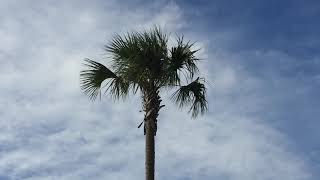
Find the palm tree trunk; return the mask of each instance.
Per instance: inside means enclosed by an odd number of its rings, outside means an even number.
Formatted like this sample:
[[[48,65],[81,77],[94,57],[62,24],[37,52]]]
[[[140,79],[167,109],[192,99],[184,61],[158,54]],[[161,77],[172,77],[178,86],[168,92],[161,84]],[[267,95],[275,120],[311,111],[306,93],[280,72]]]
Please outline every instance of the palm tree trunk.
[[[148,180],[154,180],[155,162],[155,144],[154,131],[152,127],[152,123],[154,123],[150,120],[148,121],[147,121],[145,125],[146,131],[145,139],[146,144],[145,149],[145,179]]]
[[[145,143],[146,141],[145,150],[145,176],[146,180],[154,180],[155,164],[155,137],[157,129],[157,118],[159,114],[158,113],[161,107],[160,106],[160,102],[161,102],[158,89],[154,88],[154,86],[150,86],[152,87],[146,91],[143,99],[145,115],[144,119],[145,137]]]

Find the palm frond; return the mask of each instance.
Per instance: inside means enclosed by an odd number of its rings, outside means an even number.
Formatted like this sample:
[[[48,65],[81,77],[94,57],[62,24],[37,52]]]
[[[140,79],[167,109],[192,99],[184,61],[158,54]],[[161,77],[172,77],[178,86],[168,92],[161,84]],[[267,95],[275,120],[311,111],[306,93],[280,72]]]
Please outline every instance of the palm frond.
[[[104,47],[106,51],[111,54],[112,60],[113,65],[112,66],[115,71],[117,75],[121,75],[123,77],[130,77],[132,81],[134,81],[137,83],[144,80],[158,77],[161,71],[162,66],[162,62],[167,56],[167,43],[168,39],[166,35],[161,32],[160,28],[155,27],[149,31],[128,33],[127,35],[123,36],[118,35],[114,36],[112,40],[109,44]],[[137,77],[136,74],[143,75],[143,76]],[[134,76],[131,75],[134,74]]]
[[[113,79],[105,86],[108,86],[105,92],[105,93],[109,92],[111,96],[115,99],[125,98],[128,94],[131,87],[129,81],[127,81],[120,77],[117,77]],[[137,91],[133,91],[134,95],[136,92]]]
[[[109,78],[115,78],[117,77],[113,72],[103,65],[102,64],[89,59],[88,59],[83,60],[87,63],[83,64],[89,69],[85,70],[84,70],[80,72],[80,80],[81,88],[84,92],[86,94],[93,100],[100,94],[102,82]]]
[[[178,72],[181,71],[185,70],[187,73],[187,79],[192,79],[195,74],[199,71],[197,66],[196,63],[199,59],[195,57],[195,53],[199,50],[192,50],[194,45],[194,43],[190,43],[190,41],[186,42],[184,42],[184,40],[183,36],[177,38],[177,45],[171,48],[169,57],[167,60],[167,66],[166,71],[168,72],[167,74],[167,78],[170,84],[171,83],[180,84],[180,80]]]
[[[205,80],[198,78],[189,84],[185,86],[181,86],[171,97],[179,106],[181,108],[186,106],[187,105],[191,105],[189,112],[192,112],[192,117],[196,117],[199,113],[203,114],[207,109],[206,90],[204,83],[203,83],[204,81]],[[199,81],[203,81],[203,82],[201,82]]]

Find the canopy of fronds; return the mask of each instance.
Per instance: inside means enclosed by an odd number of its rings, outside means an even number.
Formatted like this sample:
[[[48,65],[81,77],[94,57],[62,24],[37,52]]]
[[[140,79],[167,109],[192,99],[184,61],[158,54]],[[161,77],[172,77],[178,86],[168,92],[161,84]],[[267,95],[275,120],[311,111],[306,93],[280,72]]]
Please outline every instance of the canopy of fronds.
[[[100,94],[102,89],[109,93],[116,98],[124,97],[132,90],[135,94],[138,90],[145,92],[151,85],[157,89],[166,88],[177,88],[176,92],[173,94],[172,98],[181,108],[190,104],[190,111],[193,117],[207,110],[206,89],[204,83],[204,78],[199,78],[193,79],[195,75],[199,72],[196,62],[200,60],[194,54],[198,51],[193,49],[193,43],[185,42],[183,36],[177,38],[175,46],[168,48],[168,36],[160,30],[160,28],[155,27],[149,31],[128,33],[123,36],[117,34],[113,38],[105,47],[106,52],[110,55],[112,65],[108,68],[102,64],[89,59],[85,59],[86,69],[80,72],[81,84],[81,88],[90,98],[94,99]],[[105,80],[109,80],[105,88],[101,85]],[[181,85],[188,82],[190,84]]]

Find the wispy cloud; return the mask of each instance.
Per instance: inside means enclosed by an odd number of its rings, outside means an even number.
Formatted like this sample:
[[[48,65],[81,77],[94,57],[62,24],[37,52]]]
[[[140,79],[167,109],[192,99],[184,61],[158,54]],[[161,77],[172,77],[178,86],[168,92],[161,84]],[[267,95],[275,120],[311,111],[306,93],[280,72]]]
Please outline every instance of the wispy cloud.
[[[199,55],[205,59],[201,64],[203,74],[209,81],[210,112],[195,122],[183,111],[179,111],[167,100],[159,120],[159,132],[157,136],[156,169],[156,176],[161,179],[290,179],[303,180],[312,178],[309,161],[296,150],[295,142],[272,123],[280,113],[271,107],[276,104],[276,108],[284,108],[281,103],[289,101],[300,92],[305,97],[309,89],[298,89],[295,93],[284,96],[291,88],[301,87],[297,80],[280,74],[287,72],[282,63],[293,65],[287,68],[295,69],[295,64],[291,63],[294,58],[275,51],[251,51],[236,54],[218,47],[220,43],[229,43],[238,37],[237,32],[227,31],[216,31],[209,34],[201,34],[188,18],[184,8],[177,3],[164,1],[144,4],[140,6],[112,1],[76,1],[53,3],[47,1],[33,4],[14,1],[3,1],[1,5],[0,52],[0,81],[3,88],[0,89],[0,179],[141,179],[144,175],[144,136],[140,129],[135,129],[143,116],[140,112],[140,100],[138,96],[127,99],[127,101],[114,103],[108,96],[99,101],[91,102],[81,92],[79,86],[79,73],[83,58],[88,57],[107,63],[102,47],[115,32],[122,33],[132,30],[139,30],[158,24],[173,32],[185,32],[187,38],[198,40],[197,45],[202,48]],[[257,69],[246,61],[249,57],[252,64],[257,59],[283,59],[278,66],[258,65]]]

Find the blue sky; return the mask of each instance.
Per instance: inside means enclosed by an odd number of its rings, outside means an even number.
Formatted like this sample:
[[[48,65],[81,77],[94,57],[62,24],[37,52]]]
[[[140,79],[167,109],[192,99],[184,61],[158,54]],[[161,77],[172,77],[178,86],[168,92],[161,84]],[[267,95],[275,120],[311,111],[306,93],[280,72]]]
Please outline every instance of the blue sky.
[[[31,180],[98,179],[142,179],[144,175],[144,138],[142,130],[136,128],[143,118],[139,96],[129,98],[125,101],[115,102],[107,96],[100,101],[92,102],[79,89],[79,72],[82,67],[82,60],[87,57],[108,64],[108,59],[103,51],[103,45],[108,42],[114,33],[124,33],[128,31],[145,29],[157,24],[173,35],[184,33],[186,38],[197,42],[196,46],[202,49],[197,54],[203,61],[199,64],[202,74],[208,81],[209,112],[196,120],[191,119],[189,114],[185,111],[178,110],[169,100],[165,100],[166,107],[162,109],[159,119],[159,129],[156,139],[156,179],[173,179],[180,180],[199,179],[246,180],[250,179],[273,180],[316,180],[320,175],[319,112],[320,102],[320,26],[317,22],[320,17],[320,1],[281,0],[259,1],[225,1],[221,0],[203,1],[170,1],[160,0],[155,2],[133,1],[50,1],[27,1],[5,0],[0,2],[0,83],[0,180],[14,180],[27,179]],[[163,98],[169,97],[168,93],[163,92]]]

